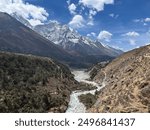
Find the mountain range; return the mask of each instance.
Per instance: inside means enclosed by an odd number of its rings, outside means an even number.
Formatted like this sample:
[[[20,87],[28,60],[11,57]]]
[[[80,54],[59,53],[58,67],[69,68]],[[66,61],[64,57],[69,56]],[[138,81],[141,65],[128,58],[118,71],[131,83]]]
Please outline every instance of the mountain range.
[[[91,56],[95,56],[106,55],[111,57],[115,57],[122,53],[122,51],[112,48],[108,47],[110,46],[105,46],[98,41],[95,41],[88,38],[89,37],[82,36],[76,31],[66,25],[62,25],[56,21],[49,21],[49,23],[42,25],[38,25],[34,27],[34,30],[49,40],[60,46],[64,49],[68,51],[70,54],[74,54],[78,56],[87,56],[87,55]]]
[[[95,93],[97,102],[87,111],[90,112],[150,112],[150,59],[150,45],[145,46],[122,54],[123,52],[114,48],[105,45],[98,41],[94,41],[86,37],[82,36],[77,32],[66,25],[62,25],[55,21],[49,21],[49,23],[43,25],[39,25],[34,27],[22,17],[15,14],[10,15],[0,12],[0,112],[65,112],[69,102],[71,92],[76,90],[82,87],[74,78],[69,69],[66,65],[77,68],[90,66],[96,63],[99,63],[91,69],[91,79],[96,82],[105,84],[105,87]],[[16,52],[14,53],[7,53],[9,52]],[[111,62],[106,60],[112,60]],[[106,61],[108,62],[100,62],[102,61]],[[22,54],[15,54],[20,53]]]
[[[82,67],[82,68],[91,66],[91,65],[101,61],[112,60],[123,52],[114,48],[109,47],[102,44],[98,41],[94,41],[90,39],[87,37],[82,36],[74,30],[69,27],[66,25],[62,25],[59,23],[55,21],[49,21],[49,23],[43,25],[39,25],[34,27],[26,20],[23,17],[16,14],[11,14],[11,16],[5,13],[0,12],[0,18],[1,16],[0,25],[0,39],[1,37],[0,46],[1,44],[0,49],[2,51],[7,51],[23,53],[32,54],[50,57],[63,63],[72,67]]]
[[[32,54],[41,56],[45,56],[49,57],[62,61],[70,62],[73,58],[71,55],[64,50],[62,49],[58,46],[54,44],[50,41],[46,39],[40,35],[36,33],[31,29],[21,23],[14,18],[9,15],[5,13],[0,13],[0,49],[1,51],[18,52],[16,53]]]

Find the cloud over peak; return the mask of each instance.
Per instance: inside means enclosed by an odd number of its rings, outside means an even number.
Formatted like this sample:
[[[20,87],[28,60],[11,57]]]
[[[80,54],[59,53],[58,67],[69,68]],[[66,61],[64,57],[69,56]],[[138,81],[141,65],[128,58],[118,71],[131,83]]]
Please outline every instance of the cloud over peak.
[[[83,15],[75,15],[69,23],[69,25],[73,28],[80,28],[84,26],[85,21],[83,17],[81,16]]]
[[[99,40],[107,42],[110,42],[111,38],[112,38],[113,34],[105,30],[104,30],[100,32],[97,38]]]
[[[16,14],[21,16],[30,22],[30,24],[32,24],[34,26],[38,24],[41,24],[46,21],[49,14],[47,12],[44,8],[40,7],[38,7],[34,5],[27,3],[26,3],[22,0],[0,0],[0,10],[1,12],[5,12],[9,14],[11,14],[16,13]]]

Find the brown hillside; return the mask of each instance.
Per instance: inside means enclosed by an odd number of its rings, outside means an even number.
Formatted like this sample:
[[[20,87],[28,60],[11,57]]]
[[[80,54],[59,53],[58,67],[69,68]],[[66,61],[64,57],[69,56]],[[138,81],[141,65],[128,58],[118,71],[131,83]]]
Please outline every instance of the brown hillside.
[[[150,112],[150,45],[148,46],[142,47],[126,53],[116,59],[110,63],[95,76],[94,80],[98,82],[104,77],[102,72],[106,72],[106,87],[100,92],[99,97],[97,103],[88,111],[93,112]]]

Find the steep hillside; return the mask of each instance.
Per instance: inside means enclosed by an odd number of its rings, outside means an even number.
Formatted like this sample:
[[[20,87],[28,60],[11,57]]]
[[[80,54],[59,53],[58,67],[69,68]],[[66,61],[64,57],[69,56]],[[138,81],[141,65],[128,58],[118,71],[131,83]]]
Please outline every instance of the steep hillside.
[[[17,13],[13,13],[10,15],[20,22],[26,26],[32,29],[33,27],[29,22],[20,15],[17,14]]]
[[[51,59],[47,58],[37,57],[30,55],[27,56],[18,54],[0,52],[0,112],[64,112],[67,108],[71,92],[73,90],[77,89],[78,85],[78,83],[74,80],[73,76],[68,68],[63,65],[56,62]]]
[[[150,45],[147,46],[143,47],[142,47],[126,53],[116,59],[107,65],[105,68],[98,72],[94,79],[97,82],[101,81],[104,77],[104,73],[106,73],[106,87],[102,89],[102,90],[99,94],[99,98],[96,103],[89,111],[90,112],[150,112]]]
[[[93,80],[95,76],[96,76],[99,71],[101,71],[101,69],[105,68],[109,63],[111,61],[105,61],[107,62],[102,62],[98,63],[95,65],[90,67],[87,71],[89,71],[90,76],[90,80]]]
[[[0,12],[0,50],[3,51],[15,52],[20,53],[29,54],[33,54],[41,56],[45,56],[50,57],[57,60],[64,62],[73,62],[74,60],[74,59],[71,55],[61,48],[56,45],[50,41],[46,39],[32,30],[21,23],[9,15],[5,13]]]

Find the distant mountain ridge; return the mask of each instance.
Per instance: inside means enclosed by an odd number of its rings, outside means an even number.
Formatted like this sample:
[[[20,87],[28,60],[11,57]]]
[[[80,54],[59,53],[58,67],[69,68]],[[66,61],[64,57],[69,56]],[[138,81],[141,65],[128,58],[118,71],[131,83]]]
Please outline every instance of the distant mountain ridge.
[[[102,44],[98,41],[91,40],[90,38],[80,35],[78,32],[71,28],[66,25],[63,25],[56,21],[55,20],[51,21],[51,20],[43,25],[38,25],[34,27],[31,27],[30,23],[26,20],[16,14],[12,14],[12,16],[16,18],[17,20],[21,22],[25,25],[31,28],[38,33],[49,40],[58,45],[62,47],[70,53],[73,54],[80,56],[87,55],[106,55],[112,57],[116,57],[124,52],[118,49],[114,48],[113,48],[107,45]]]
[[[50,41],[46,39],[29,28],[18,21],[17,20],[6,13],[0,13],[0,50],[3,51],[15,52],[19,53],[28,54],[32,54],[41,56],[50,57],[56,60],[64,62],[70,62],[74,60],[74,58],[68,53],[63,49],[61,49],[61,48]]]
[[[34,30],[46,38],[58,45],[59,45],[69,52],[69,53],[79,55],[105,55],[113,57],[116,57],[122,53],[124,53],[120,50],[114,49],[110,47],[106,47],[104,46],[98,41],[91,40],[90,38],[83,36],[82,36],[74,30],[69,27],[66,25],[62,25],[56,21],[49,21],[49,23],[42,25],[38,25],[34,27]]]
[[[65,25],[60,25],[59,23],[51,21],[49,24],[41,25],[37,26],[33,29],[27,20],[26,20],[22,17],[15,14],[10,15],[1,12],[0,15],[0,50],[3,51],[16,52],[18,53],[31,54],[42,56],[50,57],[72,67],[83,68],[88,67],[98,62],[110,60],[114,59],[117,56],[122,52],[104,47],[100,42],[96,41],[94,42],[88,38],[80,35],[76,32]],[[41,32],[45,32],[42,36]]]

